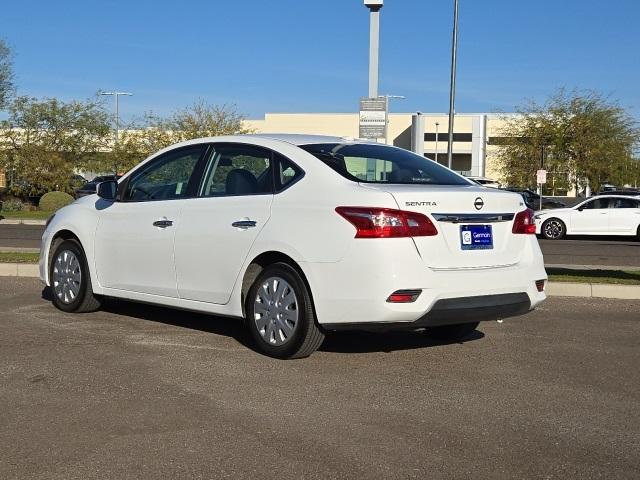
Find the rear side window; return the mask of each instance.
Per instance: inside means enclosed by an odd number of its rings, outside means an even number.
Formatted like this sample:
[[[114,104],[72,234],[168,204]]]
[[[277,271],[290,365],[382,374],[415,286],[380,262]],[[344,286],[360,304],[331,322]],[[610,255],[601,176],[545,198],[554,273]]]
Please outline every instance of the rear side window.
[[[419,184],[442,185],[470,185],[468,181],[446,168],[433,161],[402,149],[382,145],[370,144],[315,144],[299,146],[304,150],[313,155],[342,176],[352,181],[368,183]]]
[[[226,145],[214,145],[205,173],[200,195],[204,197],[264,194],[273,192],[272,156],[269,150],[249,145],[237,144],[228,144]]]
[[[613,208],[639,208],[640,204],[640,201],[635,200],[631,199],[622,199],[616,198],[618,199],[613,199]]]
[[[291,161],[282,155],[275,153],[275,157],[277,166],[276,171],[276,191],[278,192],[284,190],[294,183],[304,175],[303,171]]]

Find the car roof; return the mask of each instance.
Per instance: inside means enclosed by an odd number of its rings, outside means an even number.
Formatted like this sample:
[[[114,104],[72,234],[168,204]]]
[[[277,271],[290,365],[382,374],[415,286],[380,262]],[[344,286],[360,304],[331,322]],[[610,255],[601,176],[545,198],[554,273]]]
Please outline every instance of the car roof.
[[[346,137],[322,135],[296,134],[280,133],[260,133],[258,134],[252,134],[242,135],[245,137],[253,137],[260,138],[283,141],[297,146],[313,144],[334,143],[376,143],[352,137]]]

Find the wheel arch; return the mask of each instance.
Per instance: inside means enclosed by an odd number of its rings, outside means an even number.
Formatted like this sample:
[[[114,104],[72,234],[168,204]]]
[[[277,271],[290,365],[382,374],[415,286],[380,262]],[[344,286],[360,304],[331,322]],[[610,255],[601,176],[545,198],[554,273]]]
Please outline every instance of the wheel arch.
[[[293,258],[286,254],[275,250],[270,250],[259,254],[249,262],[242,279],[240,297],[242,314],[244,318],[246,314],[245,308],[246,304],[246,298],[249,290],[260,273],[268,266],[277,263],[285,263],[295,270],[300,275],[308,290],[314,312],[316,312],[312,289],[307,276],[301,266]]]
[[[46,251],[46,269],[47,285],[50,281],[51,258],[58,245],[67,240],[73,240],[77,241],[84,254],[86,259],[87,255],[86,250],[79,236],[72,231],[66,228],[62,228],[53,234],[48,248]],[[90,274],[92,273],[92,269],[90,268]]]

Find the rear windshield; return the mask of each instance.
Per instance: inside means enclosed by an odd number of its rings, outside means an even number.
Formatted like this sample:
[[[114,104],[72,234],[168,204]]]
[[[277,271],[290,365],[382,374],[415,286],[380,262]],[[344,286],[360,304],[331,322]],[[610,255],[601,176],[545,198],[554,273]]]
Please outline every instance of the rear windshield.
[[[304,145],[299,147],[310,153],[347,179],[358,182],[375,183],[449,185],[469,185],[468,181],[435,162],[405,150],[384,145],[366,144],[349,144],[328,143]]]

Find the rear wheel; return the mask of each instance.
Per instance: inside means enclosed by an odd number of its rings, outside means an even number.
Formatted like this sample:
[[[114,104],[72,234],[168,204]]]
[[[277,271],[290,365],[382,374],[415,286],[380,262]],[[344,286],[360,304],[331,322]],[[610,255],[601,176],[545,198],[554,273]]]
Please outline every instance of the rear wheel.
[[[284,263],[277,263],[265,268],[256,279],[249,291],[246,302],[247,324],[250,333],[258,349],[269,356],[285,359],[307,357],[321,345],[324,339],[324,335],[317,325],[309,291],[304,281],[295,269]]]
[[[566,226],[560,219],[556,218],[550,218],[543,223],[541,230],[544,238],[554,240],[562,239],[566,233]]]
[[[474,322],[472,323],[457,324],[432,327],[426,329],[426,334],[434,339],[444,341],[452,341],[461,340],[467,337],[473,333],[479,325],[479,322]]]
[[[74,240],[65,240],[57,246],[51,258],[49,274],[53,304],[62,311],[79,313],[97,310],[100,306],[100,301],[93,294],[88,266],[83,250],[79,243]]]

